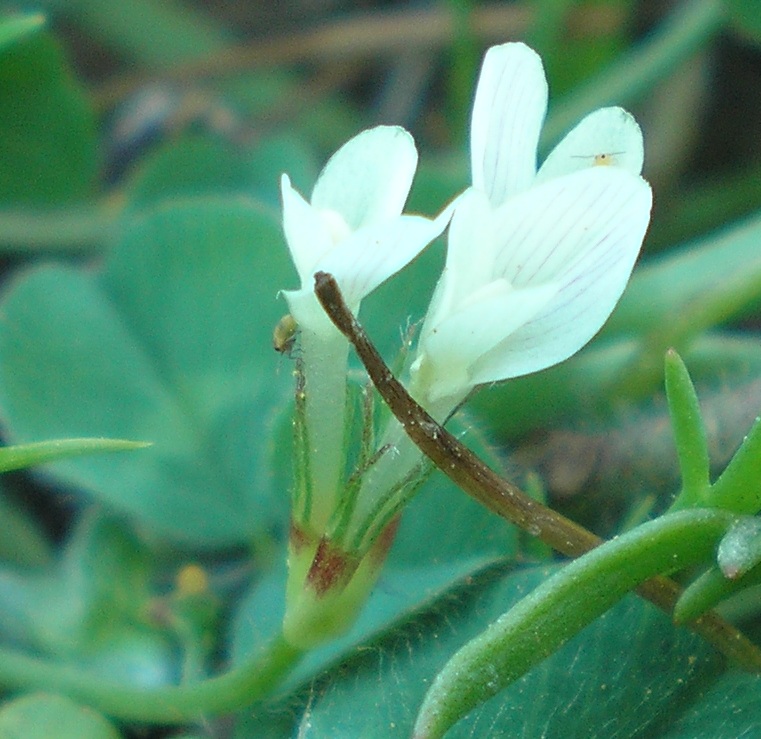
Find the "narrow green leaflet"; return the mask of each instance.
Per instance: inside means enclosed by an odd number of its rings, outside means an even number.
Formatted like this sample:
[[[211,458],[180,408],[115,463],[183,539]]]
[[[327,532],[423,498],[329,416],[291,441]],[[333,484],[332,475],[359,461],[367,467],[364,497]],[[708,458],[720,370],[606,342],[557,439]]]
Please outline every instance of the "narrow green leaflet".
[[[699,563],[710,557],[718,540],[732,523],[733,517],[725,513],[702,509],[667,514],[604,543],[572,561],[512,607],[480,634],[456,652],[437,676],[427,693],[415,726],[415,736],[421,739],[438,739],[454,724],[484,702],[525,674],[581,630],[616,604],[626,593],[655,575],[675,572]]]
[[[718,567],[713,565],[686,587],[675,606],[673,616],[676,623],[687,623],[713,608],[726,599],[744,589],[757,585],[761,582],[761,567],[752,568],[749,572],[734,579],[728,579]]]
[[[757,416],[753,425],[728,465],[711,488],[707,503],[711,505],[744,514],[757,514],[761,508],[761,452],[761,417]]]
[[[251,201],[206,199],[170,204],[130,219],[101,269],[86,271],[59,266],[39,266],[18,278],[1,303],[6,319],[0,327],[0,409],[13,442],[27,442],[47,437],[97,436],[138,439],[154,444],[138,454],[83,458],[55,464],[56,479],[103,500],[175,540],[215,546],[249,541],[287,520],[287,494],[272,488],[271,473],[265,461],[270,452],[271,424],[280,405],[286,403],[292,379],[289,363],[272,350],[271,331],[285,309],[276,292],[294,283],[277,220]]]
[[[146,443],[116,439],[96,438],[85,438],[81,439],[59,439],[26,444],[16,445],[0,448],[0,473],[29,467],[70,457],[99,453],[138,450],[150,445]]]
[[[603,332],[603,337],[652,331],[663,325],[665,317],[684,316],[685,311],[698,308],[707,295],[725,295],[730,302],[735,284],[750,273],[755,281],[755,299],[746,298],[742,304],[735,304],[731,315],[739,315],[761,301],[761,263],[757,248],[761,224],[761,217],[757,216],[723,231],[697,239],[652,260],[637,270]],[[725,313],[716,316],[716,320],[724,320],[729,316]]]
[[[671,350],[666,353],[665,366],[665,383],[671,421],[682,480],[682,493],[676,505],[682,507],[701,504],[708,493],[710,465],[707,443],[698,398],[686,367],[677,353]]]

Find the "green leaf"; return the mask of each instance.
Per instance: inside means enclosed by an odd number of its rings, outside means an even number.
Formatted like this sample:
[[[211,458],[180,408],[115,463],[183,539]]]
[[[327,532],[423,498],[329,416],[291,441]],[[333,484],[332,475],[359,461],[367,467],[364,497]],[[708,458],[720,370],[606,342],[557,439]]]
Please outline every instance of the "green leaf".
[[[761,717],[759,713],[758,697],[761,685],[758,677],[737,671],[730,671],[703,685],[696,685],[691,701],[680,702],[678,712],[666,714],[650,735],[664,739],[694,739],[698,737],[753,737],[761,731]]]
[[[60,695],[39,693],[23,696],[5,704],[0,711],[0,735],[5,739],[49,739],[54,736],[58,739],[119,739],[120,735],[116,729],[106,718],[89,708],[79,705],[70,699]]]
[[[253,145],[230,141],[211,134],[188,133],[160,146],[143,160],[133,174],[127,193],[130,207],[138,208],[150,206],[163,199],[209,194],[231,194],[253,196],[275,209],[280,207],[279,180],[285,171],[309,191],[316,177],[316,167],[313,163],[313,157],[299,141],[288,135],[273,136],[259,140]]]
[[[250,172],[239,148],[228,142],[207,136],[189,134],[161,146],[141,163],[129,186],[128,196],[131,207],[144,207],[154,205],[157,201],[172,197],[200,195],[214,193],[244,192]],[[273,176],[273,187],[276,180]]]
[[[761,417],[757,417],[750,431],[724,471],[712,486],[707,501],[710,505],[743,514],[754,514],[761,510]]]
[[[267,462],[274,410],[285,401],[291,373],[270,346],[273,327],[284,310],[276,291],[294,284],[278,222],[252,202],[209,199],[170,204],[130,219],[100,271],[83,271],[57,266],[36,267],[15,283],[2,302],[5,319],[0,328],[0,405],[12,441],[24,442],[46,436],[99,435],[152,441],[154,445],[138,454],[88,458],[56,463],[51,469],[60,482],[86,491],[165,535],[196,545],[216,546],[247,542],[287,520],[287,495],[273,488]]]
[[[700,696],[718,673],[718,663],[698,638],[683,629],[674,629],[667,616],[632,595],[579,634],[545,662],[462,721],[446,735],[454,739],[478,736],[533,737],[598,737],[626,739],[635,736],[662,736],[652,725],[664,731],[684,713],[698,712],[701,705],[690,702],[694,695]],[[481,580],[455,597],[449,596],[428,612],[369,645],[304,692],[302,716],[293,718],[305,737],[352,736],[382,739],[392,735],[409,736],[418,706],[431,679],[452,652],[547,577],[554,569],[543,567]],[[757,712],[747,710],[735,715],[727,713],[719,733],[703,734],[699,730],[691,736],[741,736],[757,719]],[[738,673],[738,683],[748,693],[759,688],[758,677]],[[273,708],[294,711],[292,698]],[[240,729],[238,739],[257,736]]]
[[[665,364],[665,383],[671,421],[682,479],[682,490],[680,496],[675,503],[676,508],[700,505],[705,499],[710,482],[709,477],[710,463],[706,438],[698,398],[686,367],[677,353],[671,350],[666,353]]]
[[[653,84],[667,77],[682,63],[686,61],[722,30],[723,22],[723,3],[719,0],[692,0],[678,5],[675,9],[660,25],[635,47],[575,88],[555,104],[542,133],[542,144],[554,143],[586,114],[600,106],[625,104],[651,91]]]
[[[0,448],[0,472],[4,472],[21,469],[65,458],[107,452],[129,451],[145,448],[151,444],[143,442],[137,442],[115,439],[93,438],[83,438],[81,439],[59,439],[26,444],[9,446]]]
[[[39,12],[34,14],[10,16],[5,18],[0,21],[0,52],[20,40],[42,28],[45,23],[45,16]]]
[[[71,78],[59,48],[47,34],[36,34],[0,50],[0,98],[5,102],[0,111],[0,185],[0,203],[36,206],[72,203],[91,193],[97,173],[97,141],[94,115],[82,91]]]
[[[569,563],[509,610],[480,634],[456,652],[437,676],[427,694],[416,723],[415,737],[431,739],[442,736],[454,724],[476,707],[519,678],[619,601],[628,592],[657,574],[668,574],[697,564],[711,555],[718,539],[732,523],[732,517],[716,511],[692,510],[669,514],[642,525],[602,544]]]
[[[106,0],[69,0],[64,3],[50,3],[59,13],[97,38],[120,54],[152,67],[167,67],[221,52],[229,42],[229,30],[216,23],[210,14],[179,3],[160,0],[133,0],[128,3],[115,4]]]
[[[616,420],[616,415],[627,400],[640,402],[662,388],[662,354],[634,395],[628,395],[620,383],[626,373],[639,372],[641,368],[637,363],[642,357],[639,344],[635,338],[606,340],[601,337],[570,359],[545,371],[481,389],[468,404],[487,425],[490,431],[502,439],[519,440],[536,428],[566,421],[579,428],[589,422],[598,423],[601,418]],[[761,343],[756,335],[713,331],[695,338],[682,353],[695,381],[725,388],[731,384],[751,383],[761,371]]]
[[[697,240],[650,260],[636,271],[620,302],[600,336],[633,335],[654,331],[665,326],[675,315],[686,321],[696,311],[701,311],[705,300],[710,296],[716,310],[705,318],[708,325],[745,313],[761,302],[761,259],[758,252],[758,242],[761,231],[761,216]],[[746,289],[739,299],[733,292],[738,284]]]

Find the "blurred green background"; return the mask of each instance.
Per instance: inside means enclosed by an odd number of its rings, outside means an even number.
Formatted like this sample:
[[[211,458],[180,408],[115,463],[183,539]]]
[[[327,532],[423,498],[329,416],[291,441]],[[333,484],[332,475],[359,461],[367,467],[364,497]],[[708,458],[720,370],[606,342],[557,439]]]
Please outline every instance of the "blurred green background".
[[[547,372],[484,390],[474,399],[464,427],[481,426],[511,475],[600,533],[618,532],[664,507],[679,483],[662,390],[664,349],[677,346],[699,386],[715,470],[724,466],[761,408],[761,217],[761,8],[756,0],[539,0],[520,2],[423,2],[112,0],[41,0],[30,17],[19,3],[3,5],[11,21],[0,34],[0,418],[5,442],[78,435],[120,436],[157,442],[149,451],[61,463],[40,475],[7,475],[0,498],[0,609],[4,639],[127,680],[160,684],[201,673],[229,653],[242,660],[259,636],[277,630],[287,516],[291,364],[271,350],[271,331],[285,308],[276,291],[296,285],[279,229],[279,175],[285,171],[306,195],[326,158],[358,130],[380,123],[405,125],[414,135],[422,158],[409,207],[431,216],[468,184],[468,118],[482,52],[491,44],[523,39],[541,53],[549,77],[550,106],[541,155],[590,110],[613,103],[631,109],[645,132],[645,172],[656,194],[653,218],[639,267],[621,304],[598,339],[575,358]],[[500,556],[547,557],[434,477],[435,493],[409,512],[375,608],[355,636],[303,667],[303,680],[455,585],[460,587]],[[421,317],[443,256],[441,242],[364,304],[362,318],[388,356],[400,343],[400,327]],[[176,584],[175,575],[199,560],[213,583],[197,603]],[[590,711],[597,707],[595,671],[608,656],[580,648],[590,661]],[[272,719],[245,716],[238,736],[256,736]],[[292,729],[301,710],[284,704],[285,724]],[[759,612],[757,596],[737,608],[745,617]],[[641,665],[650,652],[642,625]],[[671,624],[657,622],[657,634],[672,636]],[[473,430],[466,439],[489,452]],[[613,699],[599,709],[618,714]]]

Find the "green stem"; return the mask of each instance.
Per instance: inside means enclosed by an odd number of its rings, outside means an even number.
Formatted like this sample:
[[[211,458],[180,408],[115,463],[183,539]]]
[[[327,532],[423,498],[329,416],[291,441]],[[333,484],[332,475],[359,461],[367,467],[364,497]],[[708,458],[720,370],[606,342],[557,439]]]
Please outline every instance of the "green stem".
[[[664,78],[676,67],[699,49],[721,29],[723,21],[723,4],[718,0],[691,0],[674,12],[650,38],[582,85],[554,108],[544,128],[542,140],[545,145],[556,141],[581,118],[594,109],[604,105],[617,104],[631,100],[651,88],[653,84]]]
[[[702,509],[669,514],[605,543],[565,566],[454,655],[439,674],[424,700],[414,732],[415,739],[433,739],[442,736],[448,728],[482,702],[494,695],[552,653],[579,631],[610,608],[631,590],[657,575],[668,574],[696,564],[712,556],[718,541],[736,518],[724,511]],[[733,650],[733,657],[757,671],[761,670],[761,652],[747,641]]]
[[[116,718],[124,720],[170,724],[183,724],[210,715],[228,713],[242,708],[262,699],[271,693],[274,687],[293,667],[302,655],[301,651],[291,646],[279,637],[273,641],[265,651],[249,661],[225,674],[192,684],[166,687],[134,687],[109,683],[101,676],[88,674],[70,666],[56,664],[0,647],[0,684],[13,689],[29,689],[62,692]]]
[[[717,566],[713,565],[705,572],[686,587],[676,604],[673,616],[676,623],[680,624],[692,621],[740,591],[744,591],[761,583],[761,565],[755,567],[744,575],[735,579],[728,579]]]

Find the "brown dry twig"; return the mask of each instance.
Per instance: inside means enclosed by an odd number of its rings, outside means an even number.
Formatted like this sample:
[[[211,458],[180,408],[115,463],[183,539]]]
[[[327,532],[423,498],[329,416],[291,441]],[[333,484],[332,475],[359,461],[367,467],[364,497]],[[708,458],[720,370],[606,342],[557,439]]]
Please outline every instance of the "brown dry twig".
[[[603,543],[602,539],[578,524],[531,498],[514,484],[498,475],[455,437],[438,424],[409,394],[388,368],[356,319],[349,310],[332,275],[319,271],[315,276],[315,294],[331,320],[353,345],[377,390],[412,440],[437,466],[465,492],[492,511],[531,534],[561,553],[571,557],[578,557]],[[761,650],[733,626],[713,612],[709,612],[687,625],[741,666],[756,672],[761,672]],[[670,615],[682,591],[679,585],[669,578],[659,576],[646,581],[636,590],[640,595]]]

